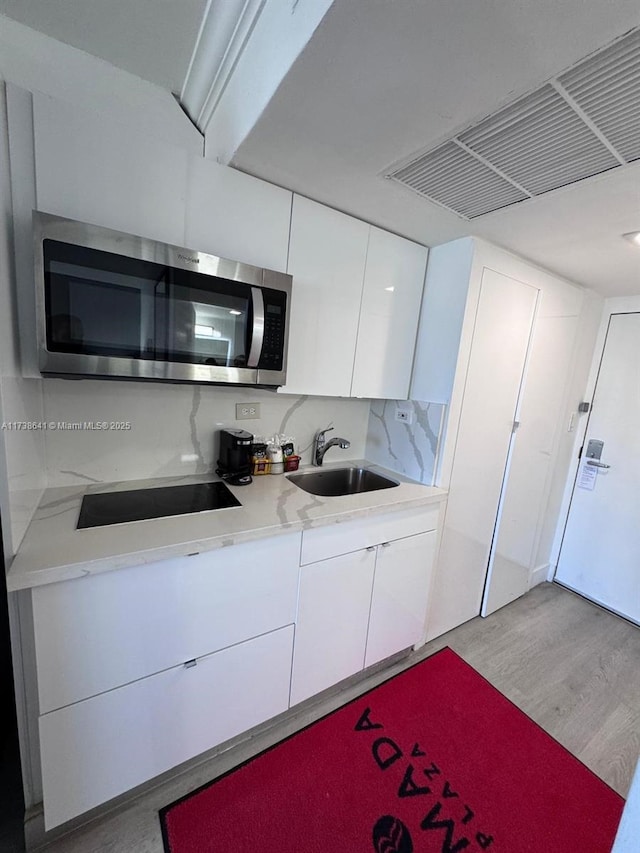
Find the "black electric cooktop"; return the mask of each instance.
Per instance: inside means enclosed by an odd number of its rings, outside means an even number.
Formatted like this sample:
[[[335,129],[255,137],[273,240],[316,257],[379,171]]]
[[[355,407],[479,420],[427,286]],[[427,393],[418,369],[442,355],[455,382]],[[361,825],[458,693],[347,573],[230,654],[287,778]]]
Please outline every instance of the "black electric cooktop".
[[[135,521],[241,506],[239,502],[223,482],[217,481],[195,484],[103,493],[89,494],[84,496],[76,529],[88,528]]]

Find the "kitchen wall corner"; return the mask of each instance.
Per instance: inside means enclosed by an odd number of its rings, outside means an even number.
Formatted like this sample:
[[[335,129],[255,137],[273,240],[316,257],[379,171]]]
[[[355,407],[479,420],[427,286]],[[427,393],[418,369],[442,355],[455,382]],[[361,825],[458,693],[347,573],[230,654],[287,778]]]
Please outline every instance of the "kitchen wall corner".
[[[371,403],[365,454],[367,459],[425,484],[435,485],[445,422],[446,404],[416,401],[376,400]],[[405,420],[398,420],[397,413],[406,416]]]

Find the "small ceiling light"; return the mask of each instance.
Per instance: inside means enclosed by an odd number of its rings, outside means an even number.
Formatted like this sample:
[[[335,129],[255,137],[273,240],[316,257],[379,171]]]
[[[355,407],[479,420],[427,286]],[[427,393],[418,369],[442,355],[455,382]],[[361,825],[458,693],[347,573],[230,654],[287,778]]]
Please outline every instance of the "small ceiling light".
[[[242,312],[234,309],[230,309],[229,313],[233,315],[239,316],[243,313]]]
[[[385,288],[385,291],[393,292],[395,288],[393,287],[395,286],[390,286]]]
[[[633,231],[635,232],[630,232],[622,235],[623,237],[634,245],[640,247],[640,231]]]

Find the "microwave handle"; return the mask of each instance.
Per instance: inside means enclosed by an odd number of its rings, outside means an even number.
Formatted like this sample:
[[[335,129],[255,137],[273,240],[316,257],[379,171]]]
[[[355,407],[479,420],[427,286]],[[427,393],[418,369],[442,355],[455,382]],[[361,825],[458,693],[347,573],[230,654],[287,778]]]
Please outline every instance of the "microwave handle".
[[[250,348],[247,364],[248,367],[253,368],[257,367],[262,350],[264,336],[265,318],[264,302],[262,289],[258,287],[251,287],[251,293],[253,312],[253,324]]]

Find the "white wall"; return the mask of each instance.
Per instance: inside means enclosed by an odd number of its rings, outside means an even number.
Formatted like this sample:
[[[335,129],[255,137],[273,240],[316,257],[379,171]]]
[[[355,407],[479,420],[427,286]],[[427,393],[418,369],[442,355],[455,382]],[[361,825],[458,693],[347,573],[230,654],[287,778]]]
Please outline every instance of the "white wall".
[[[11,193],[10,172],[16,164],[10,161],[5,84],[0,83],[0,424],[39,423],[43,420],[42,379],[24,379],[21,374],[18,333],[17,286],[14,253],[14,213],[21,192]],[[0,509],[6,564],[10,562],[22,539],[46,484],[43,431],[37,430],[0,428]],[[39,771],[32,763],[33,751],[30,744],[37,741],[37,730],[34,726],[33,714],[28,720],[27,707],[36,707],[34,678],[24,677],[24,658],[30,654],[28,644],[23,646],[19,638],[19,624],[28,624],[29,615],[28,598],[21,594],[10,594],[8,600],[17,711],[25,801],[28,806],[40,798]],[[26,180],[21,189],[27,194],[34,189]]]
[[[170,92],[141,79],[85,52],[36,31],[4,16],[0,16],[0,77],[32,92],[42,92],[59,100],[74,104],[91,114],[100,115],[117,124],[126,126],[159,141],[175,145],[194,153],[203,153],[203,138],[183,112]]]
[[[9,558],[19,546],[45,485],[44,439],[41,430],[16,429],[8,428],[15,423],[40,423],[43,418],[42,383],[41,379],[23,379],[20,368],[16,287],[13,242],[13,212],[10,179],[9,147],[5,87],[0,83],[0,197],[1,211],[0,240],[0,419],[6,428],[0,430],[0,494],[5,549]]]

